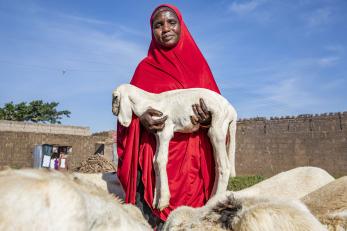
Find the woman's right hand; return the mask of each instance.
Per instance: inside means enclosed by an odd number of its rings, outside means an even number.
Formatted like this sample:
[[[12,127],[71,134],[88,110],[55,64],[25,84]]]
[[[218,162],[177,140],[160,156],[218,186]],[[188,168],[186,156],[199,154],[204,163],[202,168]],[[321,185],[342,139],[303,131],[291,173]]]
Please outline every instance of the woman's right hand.
[[[163,113],[159,111],[152,108],[148,108],[140,117],[140,121],[143,126],[150,132],[152,133],[156,133],[158,131],[162,131],[165,126],[165,122],[167,118],[167,115],[161,118],[157,119],[153,119],[152,116],[154,116],[159,117],[163,115]]]

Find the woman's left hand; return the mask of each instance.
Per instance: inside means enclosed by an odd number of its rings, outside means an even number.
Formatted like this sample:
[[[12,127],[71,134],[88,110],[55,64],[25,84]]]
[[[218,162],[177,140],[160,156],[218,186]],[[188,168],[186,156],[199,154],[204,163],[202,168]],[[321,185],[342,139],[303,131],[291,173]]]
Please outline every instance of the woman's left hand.
[[[201,125],[206,127],[210,126],[212,117],[210,111],[209,112],[204,101],[201,97],[200,99],[200,104],[196,104],[192,105],[193,110],[195,115],[191,116],[191,122],[195,125],[199,123]]]

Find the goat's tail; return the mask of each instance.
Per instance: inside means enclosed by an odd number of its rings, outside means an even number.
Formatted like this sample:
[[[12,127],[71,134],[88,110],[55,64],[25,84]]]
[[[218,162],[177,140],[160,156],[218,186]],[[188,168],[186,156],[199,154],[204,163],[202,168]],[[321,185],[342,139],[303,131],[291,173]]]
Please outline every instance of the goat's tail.
[[[228,136],[229,138],[227,144],[227,149],[228,157],[230,165],[230,176],[234,177],[235,176],[236,176],[235,158],[236,146],[236,128],[237,120],[236,115],[229,124],[227,137]]]

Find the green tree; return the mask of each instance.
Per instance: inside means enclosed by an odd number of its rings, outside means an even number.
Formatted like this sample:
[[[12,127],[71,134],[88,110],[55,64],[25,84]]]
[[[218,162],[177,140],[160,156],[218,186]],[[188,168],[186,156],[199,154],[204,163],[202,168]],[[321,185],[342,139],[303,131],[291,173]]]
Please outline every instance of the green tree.
[[[45,123],[48,122],[54,124],[58,123],[58,124],[62,123],[59,121],[65,116],[70,117],[71,112],[67,110],[59,111],[55,108],[60,104],[57,102],[45,103],[41,100],[34,100],[29,103],[23,102],[16,104],[12,102],[6,103],[3,108],[0,108],[0,119],[4,120],[21,121],[31,121],[36,123],[41,122]]]

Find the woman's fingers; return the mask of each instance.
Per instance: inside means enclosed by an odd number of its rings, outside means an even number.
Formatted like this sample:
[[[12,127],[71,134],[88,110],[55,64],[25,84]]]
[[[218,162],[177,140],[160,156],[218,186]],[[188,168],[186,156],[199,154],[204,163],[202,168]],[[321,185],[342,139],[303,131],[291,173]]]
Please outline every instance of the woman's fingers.
[[[197,120],[199,121],[200,120],[200,116],[196,108],[196,104],[193,104],[192,107],[193,111],[195,115],[195,118],[199,119]]]
[[[203,99],[201,97],[199,101],[200,104],[193,104],[192,107],[193,111],[195,115],[193,116],[191,116],[191,120],[194,125],[197,123],[204,124],[210,124],[211,120],[211,113],[209,112],[207,107]]]
[[[205,113],[202,109],[200,105],[198,104],[196,104],[196,108],[202,121],[206,120],[207,119],[207,115]]]
[[[152,116],[154,116],[159,117],[163,115],[163,113],[155,109],[151,108],[149,108],[140,117],[141,124],[149,131],[153,133],[159,130],[159,131],[163,130],[167,116],[157,119],[153,119]]]
[[[199,123],[200,123],[206,120],[207,119],[208,119],[209,114],[207,114],[204,112],[199,104],[195,104],[191,107],[193,107],[193,110],[195,115],[198,119]],[[209,113],[208,110],[207,113]]]
[[[163,113],[162,112],[152,108],[148,108],[150,109],[147,109],[147,112],[152,116],[158,116],[159,117],[163,115]]]
[[[150,126],[148,130],[153,133],[157,132],[158,131],[162,131],[164,129],[165,125],[166,124],[161,124],[159,125],[154,125]]]
[[[203,111],[205,114],[209,114],[209,112],[205,103],[203,99],[201,97],[200,100],[200,106]]]
[[[166,124],[163,124],[159,125],[154,125],[150,127],[150,131],[154,133],[158,131],[162,131],[164,129],[165,125]]]
[[[199,120],[196,116],[192,115],[194,116],[190,116],[191,121],[193,125],[197,125],[199,122]]]
[[[168,117],[167,115],[163,117],[158,119],[151,119],[150,124],[150,125],[149,129],[153,132],[155,132],[163,130],[165,126],[165,121],[166,121]]]
[[[152,125],[160,125],[164,124],[168,117],[167,115],[163,117],[158,119],[152,119]]]
[[[195,115],[198,120],[199,123],[201,123],[205,118],[204,114],[202,110],[198,104],[194,104],[193,106],[192,104],[193,111]]]

